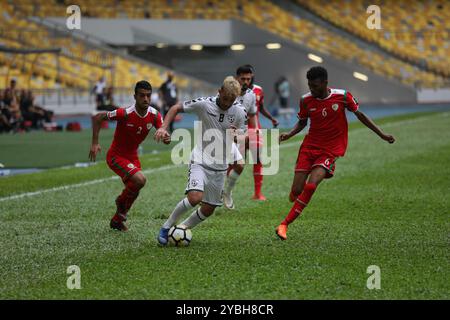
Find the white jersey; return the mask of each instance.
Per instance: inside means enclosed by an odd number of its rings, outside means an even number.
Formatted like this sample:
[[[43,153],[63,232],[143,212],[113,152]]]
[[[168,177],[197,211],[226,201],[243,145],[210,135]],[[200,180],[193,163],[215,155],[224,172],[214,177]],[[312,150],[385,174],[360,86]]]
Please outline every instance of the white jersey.
[[[244,94],[238,97],[237,98],[235,102],[236,103],[240,104],[245,110],[248,116],[249,115],[255,115],[257,112],[256,100],[256,96],[252,89],[248,88]]]
[[[236,147],[230,138],[230,145],[226,146],[228,129],[241,128],[245,126],[246,116],[244,109],[236,102],[227,110],[222,109],[216,104],[217,97],[208,97],[206,98],[198,98],[193,100],[182,102],[183,110],[187,113],[193,113],[197,115],[201,123],[202,129],[201,141],[197,141],[191,155],[191,162],[200,164],[209,169],[221,171],[227,169],[229,163],[240,160],[242,157]]]

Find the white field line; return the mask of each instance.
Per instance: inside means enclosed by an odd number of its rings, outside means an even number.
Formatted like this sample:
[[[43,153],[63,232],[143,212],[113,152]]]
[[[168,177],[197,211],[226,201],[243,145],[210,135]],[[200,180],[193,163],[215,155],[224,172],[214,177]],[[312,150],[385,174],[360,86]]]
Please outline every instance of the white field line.
[[[99,179],[88,181],[81,183],[65,185],[57,187],[46,189],[39,190],[32,192],[23,193],[5,197],[0,198],[0,202],[19,199],[26,197],[30,197],[46,193],[53,192],[92,185],[102,183],[107,181],[116,180],[120,178],[117,176],[111,176],[111,177]],[[396,127],[396,126],[414,123],[421,122],[437,116],[446,117],[450,116],[450,112],[446,112],[438,115],[432,115],[413,119],[394,122],[389,123],[382,125],[382,128],[392,127]],[[144,174],[150,174],[161,171],[169,170],[183,165],[168,165],[160,167],[144,170],[143,171]],[[283,144],[278,148],[282,149],[291,147],[296,146],[300,147],[300,141],[291,142]],[[362,131],[371,130],[367,128],[360,128],[349,132],[349,136],[350,135],[356,134]]]
[[[0,202],[11,200],[20,199],[25,197],[29,197],[51,192],[71,189],[76,188],[107,182],[108,181],[117,180],[120,178],[117,176],[111,176],[111,177],[99,179],[88,181],[81,183],[65,185],[57,187],[46,189],[39,190],[32,192],[23,193],[5,197],[0,198]],[[172,169],[181,165],[168,165],[160,167],[145,170],[141,171],[146,174],[150,174],[161,171]]]

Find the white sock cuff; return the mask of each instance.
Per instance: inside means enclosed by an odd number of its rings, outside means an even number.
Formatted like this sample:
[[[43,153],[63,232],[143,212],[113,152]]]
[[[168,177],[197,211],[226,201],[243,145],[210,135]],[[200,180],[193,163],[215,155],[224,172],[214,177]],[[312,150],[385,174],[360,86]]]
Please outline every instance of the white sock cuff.
[[[188,199],[186,198],[185,197],[182,201],[184,206],[185,206],[186,210],[190,210],[190,209],[194,208],[190,203]]]
[[[202,214],[201,209],[200,207],[196,212],[198,216],[202,221],[206,219],[207,217]]]

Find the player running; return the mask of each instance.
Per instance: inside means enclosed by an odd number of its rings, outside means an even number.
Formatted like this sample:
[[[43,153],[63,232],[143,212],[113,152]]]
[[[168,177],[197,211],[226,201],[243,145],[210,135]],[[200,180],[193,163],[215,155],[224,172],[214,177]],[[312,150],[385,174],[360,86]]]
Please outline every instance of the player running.
[[[222,205],[222,194],[228,163],[242,160],[242,156],[239,152],[237,146],[233,143],[227,148],[226,141],[227,129],[239,129],[245,127],[246,112],[235,102],[241,90],[239,82],[230,75],[224,81],[217,97],[200,98],[174,105],[166,115],[164,123],[154,136],[157,141],[168,135],[167,128],[179,112],[193,113],[197,115],[202,124],[202,137],[206,137],[205,133],[214,133],[214,142],[226,151],[220,152],[215,151],[214,155],[207,152],[209,146],[211,142],[204,138],[200,147],[197,143],[191,154],[191,161],[189,167],[188,183],[186,189],[186,197],[178,203],[169,217],[160,230],[157,240],[162,245],[166,245],[168,241],[168,230],[175,225],[182,215],[195,207],[201,202],[201,206],[197,209],[185,220],[181,224],[191,229],[214,213],[215,208]]]
[[[251,152],[257,157],[257,163],[253,165],[254,185],[254,194],[252,199],[257,200],[266,200],[261,191],[263,178],[262,171],[262,164],[259,157],[262,146],[262,137],[258,135],[258,131],[261,127],[259,120],[259,111],[271,121],[275,128],[279,123],[264,107],[264,93],[262,87],[258,86],[254,84],[254,70],[252,66],[247,64],[239,67],[236,72],[236,77],[240,84],[242,89],[241,96],[237,99],[245,109],[248,116],[249,143],[246,147],[246,150],[250,148]],[[229,166],[223,196],[224,206],[229,209],[235,209],[234,202],[232,198],[232,191],[244,169],[244,164],[235,164]]]
[[[256,127],[253,127],[252,123],[248,124],[249,131],[253,130],[257,131],[250,136],[249,147],[252,152],[257,155],[257,163],[253,165],[254,189],[254,194],[252,199],[257,200],[266,200],[265,196],[261,192],[262,185],[263,181],[262,166],[260,155],[263,146],[263,142],[262,135],[258,135],[258,130],[261,129],[261,126],[259,118],[260,113],[270,120],[274,128],[278,127],[279,122],[265,109],[264,104],[264,92],[262,87],[258,85],[254,84],[254,68],[250,65],[246,65],[249,69],[251,71],[252,77],[249,87],[254,93],[256,97],[256,105],[257,109],[256,116]]]
[[[108,151],[106,159],[108,165],[116,174],[120,176],[125,186],[121,194],[117,197],[115,201],[117,209],[110,223],[110,228],[122,231],[127,231],[128,229],[125,223],[127,219],[127,214],[146,182],[146,178],[141,171],[141,165],[138,156],[138,148],[153,127],[157,129],[161,127],[163,123],[161,115],[157,110],[149,106],[152,92],[152,87],[150,83],[146,81],[138,81],[135,86],[135,104],[127,108],[122,108],[109,112],[102,112],[97,114],[93,119],[93,128],[92,142],[89,155],[90,161],[95,161],[97,154],[102,150],[98,141],[101,123],[106,120],[117,121],[117,126],[115,130],[113,141]],[[167,136],[162,139],[165,144],[170,143],[170,136]]]
[[[358,120],[373,131],[382,139],[390,143],[395,143],[395,138],[391,135],[385,134],[369,117],[359,110],[359,104],[349,91],[338,89],[332,89],[328,87],[328,74],[325,68],[317,66],[311,68],[307,73],[308,85],[311,92],[302,96],[300,102],[300,111],[298,115],[299,120],[294,128],[288,133],[280,134],[280,142],[287,140],[305,128],[308,117],[311,121],[309,132],[305,137],[299,151],[295,170],[295,174],[288,200],[295,202],[288,215],[276,229],[276,233],[280,239],[286,240],[288,225],[294,221],[308,204],[321,180],[333,177],[336,158],[344,156],[347,147],[348,135],[348,126],[345,112],[345,108],[354,113]]]

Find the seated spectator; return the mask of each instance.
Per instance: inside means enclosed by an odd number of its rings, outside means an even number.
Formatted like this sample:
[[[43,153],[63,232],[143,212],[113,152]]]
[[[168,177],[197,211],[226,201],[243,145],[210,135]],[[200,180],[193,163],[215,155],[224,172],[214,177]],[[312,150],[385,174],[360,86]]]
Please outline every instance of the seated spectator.
[[[35,98],[31,90],[26,91],[22,90],[21,94],[20,103],[20,107],[24,120],[32,121],[32,128],[37,129],[41,129],[43,126],[43,122],[47,122],[47,123],[52,121],[53,112],[46,110],[39,106],[35,104]]]
[[[33,103],[26,91],[27,90],[21,90],[20,99],[20,110],[24,121],[28,121],[31,122],[31,127],[35,129],[38,129],[40,124],[39,121],[40,119],[40,115],[32,109],[32,103]]]
[[[9,109],[5,104],[3,100],[4,95],[3,91],[0,91],[0,133],[4,132],[8,132],[12,129],[12,125],[10,123],[11,113],[10,115]]]
[[[5,105],[8,110],[8,112],[11,116],[10,120],[9,120],[14,132],[17,132],[23,129],[24,129],[23,122],[22,114],[21,113],[18,99],[16,95],[15,89],[10,87],[5,90],[3,98],[3,101]]]

